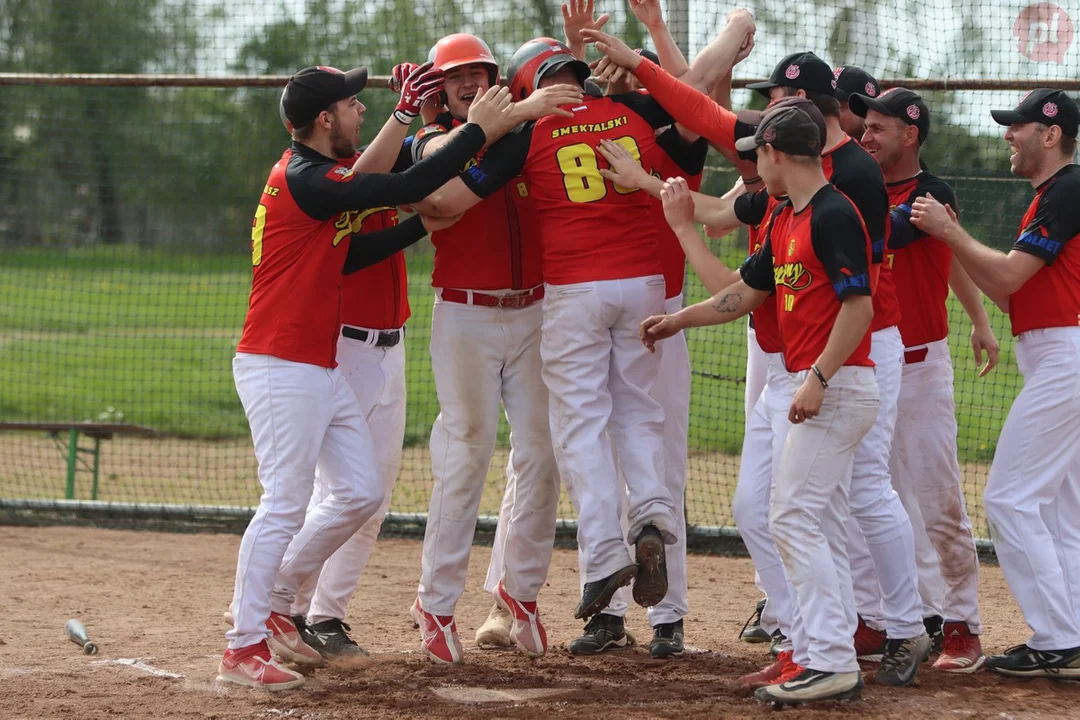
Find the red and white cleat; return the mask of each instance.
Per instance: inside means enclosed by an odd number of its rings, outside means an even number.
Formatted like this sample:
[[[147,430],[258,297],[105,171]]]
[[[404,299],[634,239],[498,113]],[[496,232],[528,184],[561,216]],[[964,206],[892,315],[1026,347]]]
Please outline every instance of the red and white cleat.
[[[739,682],[749,688],[754,689],[781,682],[780,677],[794,677],[804,669],[793,662],[793,652],[785,651],[779,654],[775,662],[758,672],[742,676]]]
[[[265,626],[273,633],[268,641],[269,648],[276,654],[286,661],[304,666],[321,667],[325,665],[325,661],[319,653],[305,642],[291,617],[280,613],[272,612]]]
[[[417,597],[410,611],[415,625],[420,629],[422,638],[421,649],[429,658],[438,663],[452,664],[461,662],[463,658],[463,647],[458,636],[454,616],[435,616],[423,610]]]
[[[498,604],[508,611],[513,619],[513,624],[510,631],[510,637],[521,651],[529,657],[540,657],[544,655],[547,649],[547,638],[545,629],[539,618],[537,603],[519,601],[511,597],[506,591],[501,579],[494,593]]]
[[[298,688],[304,685],[305,677],[301,674],[284,667],[272,656],[266,641],[235,650],[227,649],[219,665],[217,681],[232,683],[248,687],[259,688],[274,692]]]
[[[933,666],[933,670],[961,674],[974,673],[983,665],[985,658],[982,651],[980,637],[971,633],[966,623],[944,623],[943,631],[942,652]]]

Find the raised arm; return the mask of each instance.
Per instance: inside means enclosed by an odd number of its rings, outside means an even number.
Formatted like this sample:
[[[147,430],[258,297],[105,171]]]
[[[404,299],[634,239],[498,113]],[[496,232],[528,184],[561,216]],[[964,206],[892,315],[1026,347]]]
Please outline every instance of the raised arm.
[[[563,27],[567,46],[575,57],[580,60],[584,60],[586,53],[586,44],[581,35],[581,31],[585,29],[600,29],[610,20],[610,15],[606,13],[594,19],[594,0],[569,0],[562,3]]]
[[[437,96],[443,89],[443,72],[433,68],[431,62],[420,66],[409,63],[402,63],[393,68],[391,85],[399,87],[400,97],[396,108],[367,149],[352,167],[355,173],[387,173],[394,167],[411,123],[420,113],[422,107],[428,99]]]
[[[688,185],[683,178],[674,178],[665,183],[661,195],[665,216],[670,226],[677,237],[693,269],[709,293],[713,296],[740,279],[738,271],[730,268],[711,252],[694,225],[695,202]]]

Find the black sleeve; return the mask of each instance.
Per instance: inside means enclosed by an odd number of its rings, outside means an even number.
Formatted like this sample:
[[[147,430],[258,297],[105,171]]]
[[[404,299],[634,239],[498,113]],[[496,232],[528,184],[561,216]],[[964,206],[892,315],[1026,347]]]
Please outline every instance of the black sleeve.
[[[630,92],[609,96],[611,99],[625,105],[631,110],[644,119],[649,125],[655,129],[661,128],[675,123],[674,119],[654,98],[647,94],[639,92]]]
[[[930,194],[941,203],[952,207],[959,217],[959,207],[954,191],[948,184],[936,178],[924,182],[919,183],[904,202],[890,210],[890,229],[888,243],[888,248],[896,250],[901,249],[920,239],[926,237],[926,233],[914,226],[910,221],[913,201],[917,198]]]
[[[452,118],[445,114],[437,116],[433,122],[426,124],[417,132],[413,138],[412,147],[412,158],[413,162],[419,162],[423,157],[423,150],[427,143],[434,137],[447,135],[451,131],[452,125]]]
[[[852,143],[853,147],[844,165],[840,167],[834,160],[834,172],[831,183],[852,201],[860,214],[871,239],[872,253],[872,263],[877,264],[883,263],[887,231],[890,214],[888,193],[882,173],[876,162],[868,153]]]
[[[418,202],[455,177],[482,147],[485,141],[485,134],[478,125],[468,124],[440,152],[435,153],[401,173],[354,173],[336,163],[311,161],[291,163],[285,174],[293,198],[304,213],[315,219],[326,220],[343,211],[383,206],[393,206]]]
[[[769,196],[765,188],[752,193],[745,193],[735,199],[734,210],[737,219],[746,226],[758,226],[765,218],[769,200]]]
[[[1066,175],[1057,177],[1040,195],[1034,217],[1021,231],[1012,249],[1036,255],[1050,266],[1058,256],[1066,243],[1080,235],[1080,170],[1073,170]]]
[[[530,122],[520,125],[493,145],[485,153],[478,164],[472,166],[460,175],[463,182],[477,197],[486,198],[498,190],[515,177],[521,173],[530,149],[534,124]]]
[[[424,237],[427,233],[420,216],[416,215],[404,222],[379,231],[352,234],[349,247],[343,269],[343,274],[347,275],[376,264],[411,245]]]
[[[697,175],[703,172],[704,166],[708,151],[708,141],[703,137],[692,143],[687,142],[675,127],[671,127],[659,135],[656,140],[658,145],[679,167],[688,177]]]
[[[392,173],[402,173],[414,164],[412,157],[412,144],[414,140],[412,136],[405,138],[394,165],[391,170]]]
[[[775,276],[772,256],[771,241],[771,234],[768,234],[762,246],[752,255],[745,260],[740,268],[740,274],[745,284],[753,289],[772,293],[775,289]]]
[[[816,254],[823,266],[837,296],[841,302],[850,296],[862,295],[870,296],[869,261],[866,250],[867,232],[855,208],[841,197],[833,196],[820,207],[814,207],[811,222],[811,241]]]

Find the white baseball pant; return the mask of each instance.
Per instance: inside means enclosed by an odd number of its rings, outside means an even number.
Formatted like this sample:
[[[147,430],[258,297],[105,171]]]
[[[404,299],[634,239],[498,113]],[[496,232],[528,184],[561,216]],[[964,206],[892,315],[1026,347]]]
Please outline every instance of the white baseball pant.
[[[664,412],[663,440],[664,448],[664,481],[677,509],[684,508],[687,460],[690,388],[690,362],[686,335],[681,331],[656,346],[660,359],[659,374],[651,395],[661,406]],[[688,616],[685,511],[676,512],[678,539],[674,546],[666,549],[668,592],[659,604],[648,609],[647,614],[651,626],[676,622]],[[603,612],[618,617],[625,616],[631,600],[631,586],[618,589]],[[621,523],[624,533],[629,531],[628,511],[629,503],[625,493],[626,484],[621,465],[616,457],[616,465],[619,471],[619,485],[623,498]],[[664,312],[671,315],[682,308],[682,294],[665,300]],[[582,593],[584,589],[586,571],[584,553],[579,551],[579,576]]]
[[[433,427],[430,443],[434,484],[425,534],[419,596],[424,611],[441,616],[451,616],[463,591],[479,508],[496,441],[501,401],[511,428],[513,508],[505,542],[505,584],[508,593],[517,600],[534,602],[546,578],[553,547],[559,492],[559,483],[549,430],[547,392],[541,379],[540,334],[544,300],[524,308],[494,308],[443,301],[437,290],[433,313],[430,349],[440,412]]]
[[[1028,647],[1044,651],[1080,647],[1080,372],[1080,326],[1031,330],[1018,336],[1015,346],[1017,364],[1024,377],[1024,386],[1014,402],[1003,427],[985,489],[984,502],[1000,567],[1032,633]]]
[[[787,417],[795,389],[780,353],[764,354],[767,371],[765,387],[747,420],[736,488],[732,501],[732,512],[740,534],[754,564],[760,587],[768,597],[767,607],[774,627],[767,627],[764,612],[762,623],[767,629],[779,628],[785,636],[784,649],[791,649],[793,610],[793,594],[769,525],[769,513],[776,472],[779,467],[787,435],[792,426]]]
[[[748,430],[754,407],[765,388],[768,376],[768,354],[760,346],[757,340],[755,329],[748,324],[747,329],[747,363],[745,377],[745,385],[744,404],[746,429]],[[771,634],[778,628],[778,621],[772,605],[767,603],[760,616],[760,626]],[[755,570],[754,584],[762,593],[768,595],[758,572]],[[763,515],[767,526],[767,511]]]
[[[376,512],[385,499],[377,468],[372,438],[358,400],[339,370],[283,360],[272,356],[237,353],[232,362],[235,384],[250,425],[263,493],[259,506],[241,541],[231,612],[235,625],[226,635],[232,650],[255,644],[270,636],[265,624],[271,611],[289,614],[296,589]],[[312,493],[317,467],[326,475],[329,493],[305,519],[305,513]]]
[[[389,506],[400,463],[406,420],[405,349],[403,340],[393,347],[383,348],[374,346],[380,330],[361,328],[369,333],[369,341],[363,342],[341,336],[337,350],[338,368],[356,396],[371,432],[385,497],[377,512],[327,560],[320,571],[316,571],[306,580],[298,591],[290,614],[304,616],[312,624],[335,618],[344,620],[347,607],[370,557]],[[317,471],[314,490],[308,509],[309,515],[327,493],[328,483],[324,474]]]
[[[854,457],[850,490],[850,516],[847,522],[851,546],[865,544],[873,565],[873,576],[864,571],[857,574],[851,565],[852,578],[880,587],[880,620],[889,639],[906,639],[916,637],[925,632],[922,617],[923,606],[919,593],[914,538],[911,522],[892,483],[889,465],[901,383],[903,346],[898,329],[894,326],[872,333],[871,358],[874,362],[880,400],[876,421],[859,444]],[[858,608],[873,616],[876,607]],[[865,598],[873,593],[860,590],[856,597]]]
[[[857,446],[873,425],[878,412],[879,394],[874,368],[844,366],[830,380],[818,417],[792,426],[787,435],[775,481],[769,518],[772,533],[794,593],[794,645],[797,655],[803,645],[807,648],[804,659],[794,658],[802,666],[823,672],[851,672],[859,670],[852,639],[857,623],[846,551],[849,502],[850,470]],[[808,370],[789,376],[793,387],[799,387],[807,377]]]
[[[638,337],[640,321],[663,311],[665,286],[662,274],[628,279],[546,286],[541,350],[544,380],[550,395],[550,424],[560,473],[578,516],[578,544],[586,559],[585,582],[598,581],[633,563],[625,543],[634,541],[645,525],[655,525],[669,545],[676,543],[680,513],[664,483],[663,409],[651,394],[659,373],[659,358],[644,347]],[[629,533],[624,533],[620,524],[620,494],[612,447],[617,451],[629,495]]]

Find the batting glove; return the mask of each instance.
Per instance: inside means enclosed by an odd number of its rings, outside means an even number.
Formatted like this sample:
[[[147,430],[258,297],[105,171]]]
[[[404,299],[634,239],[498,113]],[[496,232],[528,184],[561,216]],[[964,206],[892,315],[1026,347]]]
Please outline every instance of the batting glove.
[[[389,88],[392,92],[400,94],[403,86],[408,77],[420,66],[416,64],[406,62],[394,66],[389,83]]]
[[[393,114],[400,123],[408,125],[419,115],[426,100],[442,92],[444,85],[444,76],[443,71],[435,69],[430,62],[413,69],[401,84],[400,97]],[[394,74],[398,72],[400,65],[394,69]]]

